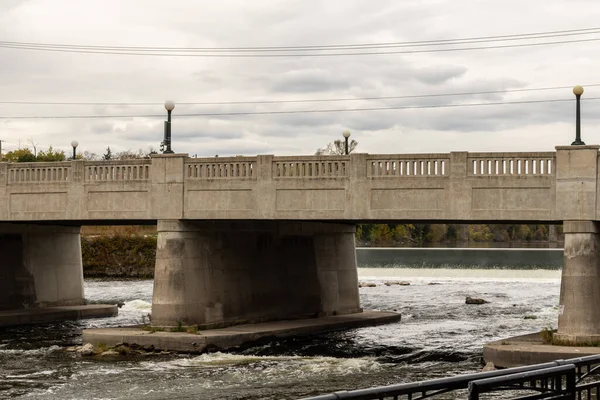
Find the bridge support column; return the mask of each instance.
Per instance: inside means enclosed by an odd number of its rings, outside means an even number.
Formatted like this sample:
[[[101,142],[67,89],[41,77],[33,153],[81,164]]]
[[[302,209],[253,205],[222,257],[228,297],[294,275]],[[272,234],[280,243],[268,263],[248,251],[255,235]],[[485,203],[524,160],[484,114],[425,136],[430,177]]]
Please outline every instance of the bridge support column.
[[[271,320],[302,318],[360,311],[354,242],[354,227],[350,225],[319,223],[262,221],[211,221],[195,222],[175,220],[158,220],[157,253],[152,312],[152,324],[156,326],[199,325],[210,327]]]
[[[560,312],[558,322],[558,331],[555,336],[558,341],[576,344],[600,343],[600,280],[600,224],[593,221],[565,221],[564,226],[565,239],[564,264],[562,275],[560,298]]]
[[[42,225],[18,224],[0,224],[0,293],[0,310],[66,305],[79,305],[84,303],[83,284],[83,274],[81,254],[80,228]]]

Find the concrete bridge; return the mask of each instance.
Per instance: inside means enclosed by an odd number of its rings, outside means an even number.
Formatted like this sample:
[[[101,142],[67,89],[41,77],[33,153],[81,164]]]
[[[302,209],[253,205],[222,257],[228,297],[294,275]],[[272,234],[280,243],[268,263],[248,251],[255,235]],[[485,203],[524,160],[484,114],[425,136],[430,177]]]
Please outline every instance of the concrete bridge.
[[[354,242],[355,223],[373,222],[522,222],[565,223],[565,265],[562,282],[559,333],[566,340],[585,341],[600,340],[600,290],[598,249],[599,191],[599,146],[559,146],[555,152],[411,154],[328,156],[189,158],[186,154],[157,155],[147,160],[0,164],[0,251],[4,256],[0,262],[0,309],[61,304],[79,304],[84,301],[79,230],[83,224],[158,224],[158,242],[153,301],[153,325],[198,324],[212,326],[264,320],[360,312]]]

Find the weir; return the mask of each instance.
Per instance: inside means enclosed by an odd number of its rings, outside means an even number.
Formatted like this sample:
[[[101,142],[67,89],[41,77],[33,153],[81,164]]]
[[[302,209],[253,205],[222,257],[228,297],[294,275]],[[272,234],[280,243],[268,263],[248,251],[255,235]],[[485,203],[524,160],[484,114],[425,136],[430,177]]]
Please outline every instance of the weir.
[[[3,287],[0,309],[83,302],[78,226],[89,224],[159,224],[152,324],[159,326],[175,326],[181,323],[214,326],[312,316],[342,315],[361,312],[357,289],[354,226],[358,223],[406,222],[453,223],[565,223],[565,254],[558,335],[561,339],[578,343],[600,338],[600,314],[594,308],[600,297],[597,221],[600,217],[598,174],[599,146],[556,146],[556,152],[409,154],[322,156],[190,158],[185,154],[158,154],[147,160],[46,163],[0,164],[0,246],[18,250],[2,261]]]

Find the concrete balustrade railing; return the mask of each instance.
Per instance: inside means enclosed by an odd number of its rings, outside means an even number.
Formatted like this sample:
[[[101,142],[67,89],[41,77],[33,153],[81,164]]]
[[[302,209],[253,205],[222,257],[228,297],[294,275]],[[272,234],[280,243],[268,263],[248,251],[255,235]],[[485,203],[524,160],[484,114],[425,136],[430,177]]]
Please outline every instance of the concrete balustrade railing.
[[[49,162],[45,163],[28,163],[12,164],[8,169],[8,184],[46,183],[61,182],[69,181],[71,173],[71,167],[70,163],[63,162],[59,163],[53,162]]]
[[[189,158],[185,160],[185,179],[256,179],[254,172],[256,161],[256,157],[232,157],[222,158],[214,157],[216,158],[204,159]]]
[[[560,148],[559,152],[511,153],[387,154],[383,155],[353,154],[346,156],[276,156],[191,158],[185,154],[155,155],[149,160],[142,160],[12,164],[0,163],[0,221],[75,220],[109,219],[114,220],[201,219],[219,220],[238,219],[343,220],[453,220],[559,221],[566,215],[581,215],[589,220],[600,211],[600,202],[595,202],[598,156],[596,149],[586,146],[576,151],[570,147]],[[591,174],[584,182],[584,201],[578,210],[568,208],[567,200],[580,190],[565,173],[576,161],[585,164]]]
[[[108,181],[124,181],[147,180],[150,178],[151,159],[147,160],[134,160],[112,161],[103,161],[84,162],[85,181],[103,182]]]
[[[372,177],[393,177],[438,176],[446,176],[449,170],[450,154],[425,154],[423,155],[375,155],[367,157],[367,176]]]
[[[272,164],[272,177],[276,179],[287,178],[315,179],[324,178],[330,179],[345,178],[349,178],[349,170],[348,166],[350,162],[350,156],[306,156],[304,157],[274,157]]]
[[[554,175],[554,165],[557,155],[553,152],[537,152],[535,153],[470,153],[467,162],[469,166],[469,176],[494,175]]]

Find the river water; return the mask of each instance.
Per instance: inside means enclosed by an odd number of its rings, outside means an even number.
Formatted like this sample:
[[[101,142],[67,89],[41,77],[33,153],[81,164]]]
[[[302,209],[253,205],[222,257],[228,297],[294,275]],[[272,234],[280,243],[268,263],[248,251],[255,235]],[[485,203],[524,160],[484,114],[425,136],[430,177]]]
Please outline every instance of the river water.
[[[82,358],[65,351],[65,347],[82,343],[80,333],[83,328],[120,326],[140,323],[151,307],[152,280],[85,280],[86,298],[92,302],[111,303],[124,302],[118,317],[35,326],[0,329],[0,398],[55,399],[272,399],[295,398],[342,390],[436,378],[479,371],[481,366],[482,345],[489,341],[557,326],[560,269],[554,267],[540,268],[412,268],[359,268],[360,281],[377,283],[377,287],[364,287],[359,290],[363,309],[396,310],[402,313],[402,321],[398,323],[256,345],[234,351],[197,355],[156,354],[139,358],[113,361]],[[478,306],[464,304],[466,296],[485,298],[488,304]],[[407,280],[411,286],[385,286],[385,281]]]

